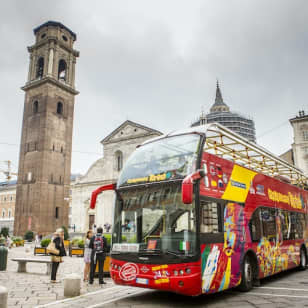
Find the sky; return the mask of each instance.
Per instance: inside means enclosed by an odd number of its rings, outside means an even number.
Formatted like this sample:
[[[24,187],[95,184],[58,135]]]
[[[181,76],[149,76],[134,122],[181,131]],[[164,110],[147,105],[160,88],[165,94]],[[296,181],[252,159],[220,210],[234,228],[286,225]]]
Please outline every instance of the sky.
[[[233,110],[255,120],[257,142],[278,156],[292,147],[293,133],[289,120],[301,110],[308,112],[308,89],[307,85],[308,69],[308,2],[304,0],[224,0],[218,1],[160,0],[84,1],[80,0],[52,1],[29,0],[25,1],[0,0],[0,85],[1,89],[0,108],[0,170],[6,167],[4,161],[11,160],[13,172],[17,172],[24,99],[24,93],[20,88],[25,84],[29,65],[29,54],[26,47],[34,44],[33,29],[49,20],[61,22],[78,35],[74,47],[81,52],[76,65],[76,89],[81,92],[75,99],[72,163],[72,173],[85,173],[92,164],[104,154],[100,141],[126,120],[134,121],[165,133],[187,127],[198,118],[202,109],[207,113],[215,100],[216,80],[218,78],[224,102]],[[0,172],[0,180],[5,178]]]

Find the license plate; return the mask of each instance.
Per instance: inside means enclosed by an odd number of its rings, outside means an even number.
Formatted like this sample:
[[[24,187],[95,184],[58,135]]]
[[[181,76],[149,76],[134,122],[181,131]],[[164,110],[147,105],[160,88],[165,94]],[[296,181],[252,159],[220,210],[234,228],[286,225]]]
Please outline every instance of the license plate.
[[[136,283],[147,285],[149,282],[149,280],[144,278],[136,278]]]

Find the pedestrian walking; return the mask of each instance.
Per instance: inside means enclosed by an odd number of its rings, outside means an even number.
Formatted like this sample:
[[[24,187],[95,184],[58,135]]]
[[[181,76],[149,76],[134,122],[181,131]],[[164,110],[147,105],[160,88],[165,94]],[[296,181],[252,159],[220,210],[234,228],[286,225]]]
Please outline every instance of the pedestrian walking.
[[[36,234],[35,239],[35,244],[36,248],[38,246],[40,246],[40,239],[39,234]]]
[[[93,237],[93,233],[92,230],[88,230],[86,236],[85,241],[84,256],[84,260],[85,264],[84,269],[84,281],[88,281],[89,279],[90,270],[91,258],[91,254],[92,250],[89,246],[91,238]]]
[[[7,247],[10,249],[12,245],[12,241],[9,235],[8,234],[6,239]]]
[[[107,221],[104,225],[104,226],[106,233],[110,233],[109,232],[111,228],[111,223],[110,225]]]
[[[52,242],[55,249],[54,252],[51,252],[52,269],[51,274],[51,283],[56,283],[56,277],[59,264],[63,262],[62,257],[67,255],[66,254],[66,253],[64,245],[64,232],[62,228],[56,230],[53,237]],[[57,252],[56,250],[58,250],[58,254]]]
[[[97,264],[98,264],[99,270],[99,284],[105,284],[103,275],[103,271],[106,252],[108,251],[107,246],[107,242],[106,238],[102,235],[103,231],[102,227],[98,227],[97,230],[97,234],[92,237],[90,241],[89,248],[93,249],[92,250],[91,255],[90,276],[89,284],[93,284],[94,276]]]

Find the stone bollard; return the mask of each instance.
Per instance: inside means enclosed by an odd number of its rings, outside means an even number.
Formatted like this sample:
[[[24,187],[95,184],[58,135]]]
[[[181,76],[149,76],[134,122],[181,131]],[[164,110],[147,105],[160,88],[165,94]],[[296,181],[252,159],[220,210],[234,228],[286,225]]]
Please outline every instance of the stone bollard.
[[[7,308],[7,302],[8,296],[8,292],[6,288],[2,286],[0,286],[0,308]]]
[[[66,297],[70,297],[79,296],[80,294],[81,283],[81,279],[79,275],[75,274],[70,274],[64,277],[64,296]]]

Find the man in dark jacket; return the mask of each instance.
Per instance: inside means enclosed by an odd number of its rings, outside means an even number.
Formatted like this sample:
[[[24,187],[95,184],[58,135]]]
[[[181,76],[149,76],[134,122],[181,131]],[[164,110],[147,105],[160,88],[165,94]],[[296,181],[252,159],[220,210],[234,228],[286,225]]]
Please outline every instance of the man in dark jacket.
[[[104,276],[103,272],[105,257],[107,251],[107,242],[106,238],[102,235],[103,231],[102,227],[98,227],[97,230],[97,234],[93,236],[90,240],[89,247],[90,248],[92,249],[91,256],[90,275],[89,284],[93,284],[94,277],[97,264],[98,262],[99,272],[99,284],[105,284],[103,276]]]

